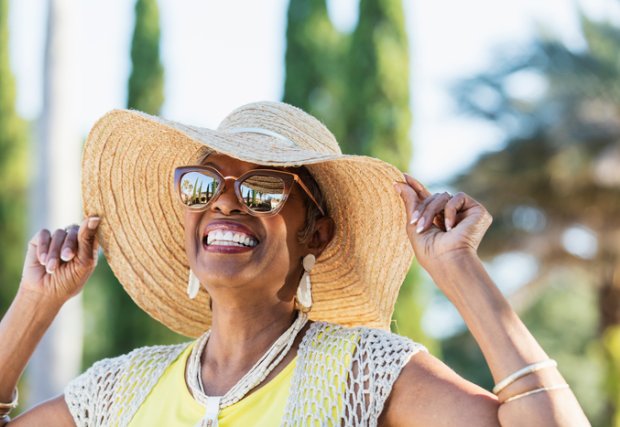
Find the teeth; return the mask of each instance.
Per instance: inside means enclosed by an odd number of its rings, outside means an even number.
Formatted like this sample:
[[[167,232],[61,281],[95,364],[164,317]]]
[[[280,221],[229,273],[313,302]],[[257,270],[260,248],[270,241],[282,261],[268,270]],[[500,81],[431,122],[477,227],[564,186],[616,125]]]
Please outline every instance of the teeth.
[[[257,245],[257,241],[249,236],[243,233],[229,231],[219,230],[214,230],[208,234],[207,239],[207,245],[230,246],[246,246],[253,247]]]

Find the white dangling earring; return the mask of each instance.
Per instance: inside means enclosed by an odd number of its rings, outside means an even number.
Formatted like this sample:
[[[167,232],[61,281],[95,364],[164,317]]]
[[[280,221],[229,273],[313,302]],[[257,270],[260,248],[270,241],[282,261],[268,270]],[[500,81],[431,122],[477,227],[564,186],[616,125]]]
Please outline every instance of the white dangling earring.
[[[191,299],[195,299],[200,289],[200,284],[199,280],[190,268],[189,273],[189,277],[187,291],[188,297]]]
[[[312,254],[307,254],[303,259],[302,265],[303,263],[304,272],[300,281],[297,291],[296,297],[302,311],[306,312],[310,311],[313,302],[312,299],[310,275],[310,272],[314,266],[316,261],[316,257]]]

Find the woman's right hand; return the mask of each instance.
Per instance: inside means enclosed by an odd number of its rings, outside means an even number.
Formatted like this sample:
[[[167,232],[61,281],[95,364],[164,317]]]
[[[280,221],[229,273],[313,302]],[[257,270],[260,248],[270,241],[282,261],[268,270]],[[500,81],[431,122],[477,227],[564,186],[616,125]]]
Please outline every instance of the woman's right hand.
[[[46,229],[41,230],[33,236],[28,245],[20,287],[20,291],[37,294],[53,301],[61,305],[74,295],[78,294],[94,270],[97,263],[98,245],[96,233],[101,218],[92,216],[84,219],[80,226],[72,225],[64,229],[58,229],[52,234]]]

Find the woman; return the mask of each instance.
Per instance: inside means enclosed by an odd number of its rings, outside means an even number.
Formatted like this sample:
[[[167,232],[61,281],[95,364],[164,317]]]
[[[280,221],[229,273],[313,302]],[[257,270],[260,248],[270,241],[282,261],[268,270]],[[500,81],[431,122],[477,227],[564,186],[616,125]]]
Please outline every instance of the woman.
[[[268,102],[246,105],[231,113],[215,131],[187,126],[132,111],[113,111],[102,118],[90,132],[83,156],[84,222],[61,231],[40,230],[29,243],[20,290],[0,325],[0,414],[9,410],[17,381],[36,345],[63,303],[79,292],[95,267],[98,241],[121,283],[140,307],[173,330],[199,339],[189,344],[143,348],[118,358],[101,361],[68,385],[64,394],[8,422],[8,426],[157,425],[249,425],[518,426],[589,425],[580,407],[556,367],[508,305],[483,268],[475,252],[492,219],[483,207],[467,195],[431,194],[418,182],[378,159],[342,155],[332,134],[315,119],[290,105]],[[396,295],[414,254],[459,311],[482,349],[497,384],[492,394],[460,377],[417,344],[387,331]]]

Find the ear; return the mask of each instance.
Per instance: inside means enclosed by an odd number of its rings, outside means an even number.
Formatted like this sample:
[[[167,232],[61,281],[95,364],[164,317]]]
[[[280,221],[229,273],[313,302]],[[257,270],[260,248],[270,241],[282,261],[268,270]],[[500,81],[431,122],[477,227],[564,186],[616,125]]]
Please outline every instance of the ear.
[[[313,233],[307,245],[309,250],[318,258],[333,238],[334,236],[335,225],[331,217],[325,216],[316,220]]]

